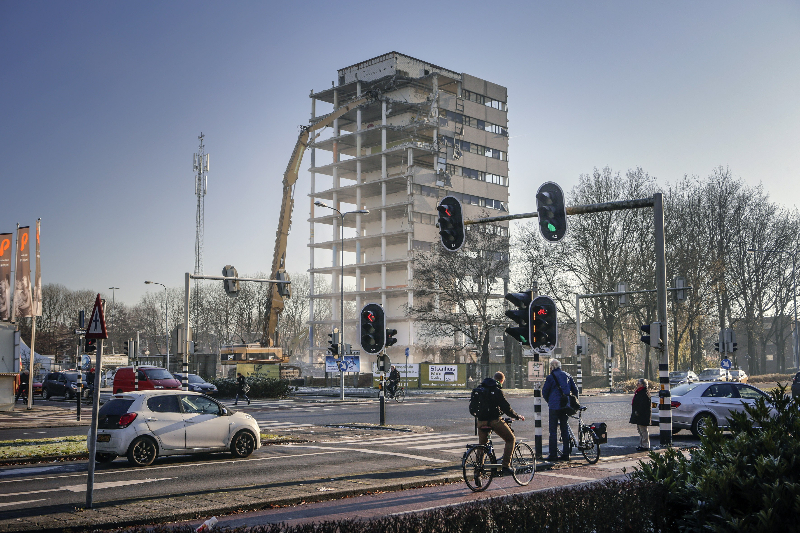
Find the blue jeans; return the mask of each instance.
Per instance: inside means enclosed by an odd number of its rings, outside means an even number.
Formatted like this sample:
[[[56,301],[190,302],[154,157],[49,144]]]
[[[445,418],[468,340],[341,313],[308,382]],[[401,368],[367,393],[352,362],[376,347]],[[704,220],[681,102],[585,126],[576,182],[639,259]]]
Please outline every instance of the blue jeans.
[[[558,441],[558,429],[560,425],[563,445],[563,455],[568,458],[570,451],[568,428],[568,415],[564,412],[560,410],[551,410],[549,412],[549,456],[553,457],[557,455]]]

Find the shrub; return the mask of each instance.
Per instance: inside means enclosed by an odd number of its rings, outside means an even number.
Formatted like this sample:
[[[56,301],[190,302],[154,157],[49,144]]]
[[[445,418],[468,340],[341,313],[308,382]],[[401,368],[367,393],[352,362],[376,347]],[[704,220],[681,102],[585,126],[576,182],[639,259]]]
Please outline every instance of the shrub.
[[[670,496],[672,506],[683,515],[680,524],[687,531],[756,531],[797,530],[796,518],[800,511],[800,414],[798,402],[785,396],[785,387],[780,386],[769,394],[772,408],[761,398],[753,407],[746,406],[746,413],[732,413],[730,420],[731,437],[724,436],[720,430],[713,430],[703,437],[699,448],[692,451],[690,460],[672,448],[661,456],[651,452],[649,463],[640,463],[642,467],[630,475],[633,480],[658,482],[666,488]]]
[[[246,382],[250,385],[250,389],[247,395],[252,398],[284,398],[290,395],[294,389],[287,380],[283,380],[259,377],[247,377]],[[221,378],[209,381],[218,388],[219,396],[224,397],[233,397],[236,395],[237,383],[235,379],[227,378]]]

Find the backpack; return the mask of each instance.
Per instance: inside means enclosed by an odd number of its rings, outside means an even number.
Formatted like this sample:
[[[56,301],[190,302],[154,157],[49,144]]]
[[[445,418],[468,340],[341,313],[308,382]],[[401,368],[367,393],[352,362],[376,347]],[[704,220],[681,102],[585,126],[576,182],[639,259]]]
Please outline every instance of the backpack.
[[[471,415],[476,417],[480,420],[488,420],[491,416],[491,407],[492,407],[489,390],[481,385],[473,389],[471,395],[469,405],[469,411]]]

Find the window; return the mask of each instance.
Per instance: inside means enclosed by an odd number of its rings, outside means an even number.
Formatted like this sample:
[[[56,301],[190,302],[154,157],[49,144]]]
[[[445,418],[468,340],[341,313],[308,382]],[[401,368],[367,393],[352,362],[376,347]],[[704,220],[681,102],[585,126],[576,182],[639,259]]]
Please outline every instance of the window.
[[[715,384],[710,386],[706,390],[702,395],[704,397],[729,398],[734,398],[738,397],[738,395],[731,384]]]
[[[163,396],[156,396],[152,397],[147,400],[147,406],[150,411],[166,413],[180,413],[180,408],[177,395],[165,395]]]
[[[740,384],[736,384],[735,386],[738,391],[741,398],[751,400],[756,400],[760,398],[768,399],[767,395],[760,391],[752,387],[746,385]]]
[[[217,403],[204,396],[187,395],[185,396],[181,396],[180,403],[185,413],[206,414],[220,415],[220,408]]]

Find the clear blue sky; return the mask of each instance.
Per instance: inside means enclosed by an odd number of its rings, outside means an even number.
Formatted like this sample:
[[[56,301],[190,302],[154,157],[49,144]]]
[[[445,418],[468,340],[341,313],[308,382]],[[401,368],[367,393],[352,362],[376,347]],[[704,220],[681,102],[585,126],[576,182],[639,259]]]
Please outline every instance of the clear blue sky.
[[[511,212],[534,211],[537,185],[552,180],[570,190],[581,174],[606,165],[621,172],[639,166],[665,184],[687,174],[704,176],[723,164],[749,184],[762,183],[773,199],[791,208],[800,200],[800,4],[794,1],[643,1],[403,2],[390,5],[379,2],[148,2],[3,0],[0,4],[0,171],[3,203],[0,233],[42,219],[43,282],[99,291],[117,285],[116,299],[133,305],[147,289],[146,278],[180,288],[185,272],[194,270],[195,204],[192,158],[202,130],[211,160],[205,222],[205,273],[217,274],[226,263],[247,274],[270,269],[282,177],[300,126],[309,120],[309,91],[329,88],[337,69],[393,50],[509,87]],[[308,269],[308,174],[304,172],[298,184],[288,267],[292,272]]]

